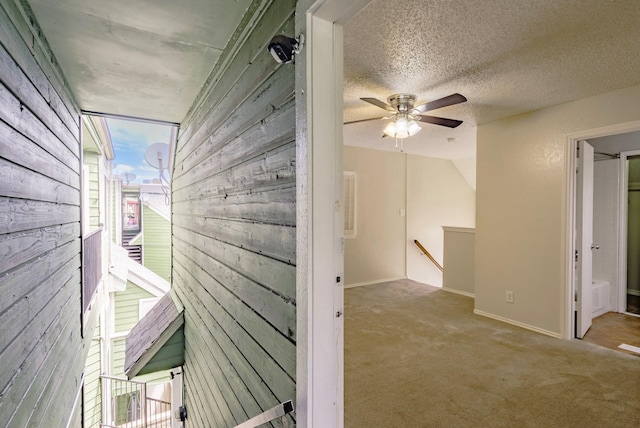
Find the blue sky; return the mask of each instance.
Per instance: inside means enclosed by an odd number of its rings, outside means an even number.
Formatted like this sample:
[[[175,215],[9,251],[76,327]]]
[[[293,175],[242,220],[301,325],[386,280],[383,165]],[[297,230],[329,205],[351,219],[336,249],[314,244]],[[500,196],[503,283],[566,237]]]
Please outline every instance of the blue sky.
[[[114,166],[113,175],[119,175],[124,178],[124,173],[132,173],[136,175],[135,179],[130,182],[135,183],[143,183],[143,180],[151,180],[159,177],[157,168],[153,168],[145,161],[144,156],[145,151],[151,144],[158,143],[164,143],[169,144],[171,133],[171,127],[167,126],[134,121],[108,118],[107,121],[115,153]]]

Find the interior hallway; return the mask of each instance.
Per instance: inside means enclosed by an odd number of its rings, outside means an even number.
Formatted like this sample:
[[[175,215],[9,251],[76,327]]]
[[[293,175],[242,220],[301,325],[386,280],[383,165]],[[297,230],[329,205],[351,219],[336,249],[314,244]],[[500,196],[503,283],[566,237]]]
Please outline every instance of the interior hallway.
[[[640,426],[640,358],[596,346],[584,341],[566,341],[553,338],[473,314],[473,299],[408,280],[345,289],[345,427],[461,427],[480,426],[503,427],[602,427]]]

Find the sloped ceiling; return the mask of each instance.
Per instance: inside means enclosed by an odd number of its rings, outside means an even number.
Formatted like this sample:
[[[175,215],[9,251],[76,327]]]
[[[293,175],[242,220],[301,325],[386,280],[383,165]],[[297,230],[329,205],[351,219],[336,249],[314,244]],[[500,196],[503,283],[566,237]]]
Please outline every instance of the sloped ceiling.
[[[589,96],[640,84],[640,6],[636,0],[605,1],[599,0],[565,0],[559,1],[527,0],[374,0],[345,25],[344,117],[346,121],[383,116],[383,110],[359,100],[360,97],[374,97],[384,100],[393,93],[408,92],[418,95],[418,104],[458,92],[469,98],[467,103],[430,112],[434,115],[464,120],[464,124],[454,130],[424,123],[422,132],[404,141],[405,152],[452,159],[461,159],[475,156],[476,125]],[[345,126],[345,144],[392,150],[394,145],[390,138],[380,139],[385,122],[372,121]]]
[[[83,110],[174,122],[181,122],[248,7],[251,0],[27,0],[80,105]]]

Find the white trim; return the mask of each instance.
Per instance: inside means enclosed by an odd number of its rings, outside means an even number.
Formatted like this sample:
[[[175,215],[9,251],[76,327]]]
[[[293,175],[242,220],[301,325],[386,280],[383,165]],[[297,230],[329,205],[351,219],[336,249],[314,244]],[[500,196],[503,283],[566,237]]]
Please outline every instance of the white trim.
[[[156,296],[158,297],[142,298],[138,300],[138,321],[142,320],[144,317],[162,297],[160,296]]]
[[[454,227],[448,226],[442,226],[443,230],[446,232],[451,232],[464,233],[475,234],[476,230],[475,228]]]
[[[574,339],[574,291],[575,273],[574,264],[575,242],[575,234],[576,160],[575,154],[578,140],[588,139],[640,130],[640,121],[631,121],[572,133],[566,136],[565,153],[565,168],[563,191],[563,234],[565,238],[561,255],[562,259],[561,270],[565,283],[562,292],[563,305],[561,305],[561,339]],[[618,276],[618,280],[621,285],[623,276]],[[627,240],[620,239],[620,245]],[[627,258],[619,257],[619,262]],[[623,196],[622,202],[627,199]],[[618,254],[627,254],[621,252]]]
[[[463,291],[445,287],[442,287],[442,290],[452,293],[461,295],[475,299],[475,294],[473,293]]]
[[[561,338],[561,334],[543,329],[527,324],[523,323],[503,317],[478,310],[479,309],[474,309],[474,314],[497,320],[503,322],[510,324],[529,330],[549,336],[555,338]]]
[[[343,283],[336,278],[343,278],[344,249],[342,199],[342,121],[343,99],[342,95],[343,59],[342,24],[372,0],[355,0],[348,2],[341,0],[301,0],[297,2],[296,33],[306,32],[306,47],[296,61],[296,147],[297,245],[296,292],[297,314],[296,410],[297,424],[300,428],[342,427],[344,423],[343,346],[343,319],[341,315],[344,292]]]
[[[367,281],[345,285],[344,286],[345,290],[347,288],[353,288],[357,287],[370,285],[383,283],[388,282],[396,281],[406,279],[408,278],[406,276],[402,276],[400,277],[394,277],[390,278]]]

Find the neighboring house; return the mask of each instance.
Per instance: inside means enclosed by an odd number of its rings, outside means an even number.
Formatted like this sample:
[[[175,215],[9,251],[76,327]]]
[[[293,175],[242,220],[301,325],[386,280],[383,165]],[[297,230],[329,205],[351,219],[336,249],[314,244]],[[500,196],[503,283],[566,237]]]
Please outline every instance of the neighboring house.
[[[117,425],[141,418],[141,401],[152,399],[154,407],[164,406],[163,412],[168,416],[172,397],[169,371],[156,372],[132,379],[135,383],[119,381],[126,378],[124,367],[126,334],[169,290],[170,248],[169,209],[160,185],[142,185],[146,200],[141,217],[139,209],[139,193],[141,186],[127,187],[122,192],[120,180],[111,177],[111,164],[114,154],[106,121],[96,116],[83,116],[82,146],[83,150],[83,209],[85,242],[97,238],[100,245],[101,270],[100,279],[95,293],[91,293],[85,304],[88,312],[85,322],[96,326],[92,335],[84,375],[83,401],[84,427],[99,427],[103,423]],[[135,225],[133,229],[141,239],[140,248],[149,247],[145,258],[164,278],[133,260],[124,248],[111,241],[117,237],[122,238],[127,218],[126,199],[118,203],[113,202],[123,196],[134,199]],[[85,261],[91,246],[85,245]],[[84,301],[86,288],[82,290]]]

